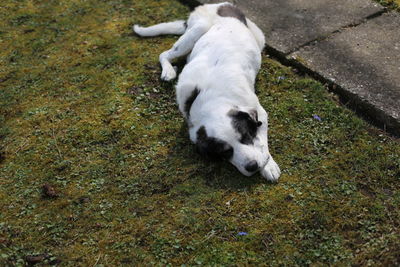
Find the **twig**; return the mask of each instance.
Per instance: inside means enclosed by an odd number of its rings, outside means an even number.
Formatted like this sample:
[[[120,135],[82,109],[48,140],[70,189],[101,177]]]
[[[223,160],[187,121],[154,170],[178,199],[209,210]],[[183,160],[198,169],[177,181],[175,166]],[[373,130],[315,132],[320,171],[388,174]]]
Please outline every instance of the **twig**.
[[[27,142],[26,138],[23,142],[17,149],[14,153],[15,154],[16,154],[24,147]]]
[[[94,265],[93,266],[93,267],[96,266],[99,261],[100,257],[101,257],[101,253],[100,253]]]
[[[54,132],[54,128],[50,128],[52,129],[52,136],[54,140],[55,144],[60,160],[64,159],[63,158],[61,154],[61,152],[58,146],[58,143]]]

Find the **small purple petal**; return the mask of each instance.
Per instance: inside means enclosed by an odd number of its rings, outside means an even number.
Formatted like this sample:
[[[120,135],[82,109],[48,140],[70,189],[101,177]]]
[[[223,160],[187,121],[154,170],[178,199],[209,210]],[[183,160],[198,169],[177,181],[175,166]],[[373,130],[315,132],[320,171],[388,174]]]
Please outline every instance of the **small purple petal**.
[[[319,121],[323,121],[322,120],[318,115],[313,115],[313,118]]]
[[[248,233],[246,232],[239,232],[238,235],[241,236],[248,235]]]

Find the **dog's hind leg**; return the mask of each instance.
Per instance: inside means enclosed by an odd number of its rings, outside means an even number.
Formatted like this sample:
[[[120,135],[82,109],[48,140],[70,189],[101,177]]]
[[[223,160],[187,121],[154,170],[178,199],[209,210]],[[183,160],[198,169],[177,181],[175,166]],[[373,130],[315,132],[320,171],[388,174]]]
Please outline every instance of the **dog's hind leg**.
[[[147,27],[142,27],[138,25],[134,25],[133,27],[133,31],[137,34],[143,37],[149,37],[168,34],[181,35],[186,31],[187,26],[186,21],[182,20],[177,21],[162,23],[155,25]]]
[[[186,31],[178,40],[173,46],[172,48],[162,53],[159,58],[162,68],[161,80],[170,81],[176,77],[176,71],[172,65],[171,66],[171,61],[176,58],[187,55],[189,53],[190,53],[195,44],[203,34],[207,32],[210,27],[209,23],[204,22],[204,23],[197,22],[196,24],[186,30]]]

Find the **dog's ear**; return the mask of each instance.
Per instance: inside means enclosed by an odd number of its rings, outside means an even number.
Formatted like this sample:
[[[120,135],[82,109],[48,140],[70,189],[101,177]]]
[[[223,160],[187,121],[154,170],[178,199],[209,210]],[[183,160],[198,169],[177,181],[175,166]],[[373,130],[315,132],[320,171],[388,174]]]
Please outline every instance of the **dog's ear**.
[[[209,137],[206,130],[204,126],[201,126],[197,132],[197,138],[196,147],[198,152],[203,156],[213,159],[230,159],[233,155],[233,147],[226,142],[217,138]]]
[[[260,127],[262,124],[262,122],[258,120],[258,113],[256,109],[251,109],[249,112],[249,114],[251,118],[257,125],[257,127]]]
[[[248,121],[250,123],[256,124],[257,126],[258,127],[262,125],[262,121],[258,121],[258,114],[256,110],[255,109],[251,109],[248,113],[246,112],[241,111],[233,109],[228,112],[228,114],[229,116],[237,119],[240,120]]]
[[[253,144],[253,140],[257,134],[257,128],[261,126],[262,122],[258,121],[258,115],[256,110],[251,110],[249,113],[237,110],[229,110],[228,114],[232,119],[232,125],[235,130],[240,134],[240,142],[244,144]]]

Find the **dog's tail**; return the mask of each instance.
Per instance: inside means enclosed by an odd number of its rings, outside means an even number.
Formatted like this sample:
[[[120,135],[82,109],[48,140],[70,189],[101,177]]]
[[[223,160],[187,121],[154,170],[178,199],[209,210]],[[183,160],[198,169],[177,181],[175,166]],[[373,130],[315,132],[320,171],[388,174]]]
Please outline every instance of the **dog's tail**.
[[[182,35],[185,31],[187,27],[186,21],[182,20],[172,22],[162,23],[148,27],[142,27],[138,25],[134,25],[133,27],[133,31],[137,34],[143,37],[148,37],[162,35],[171,34],[178,35]]]

